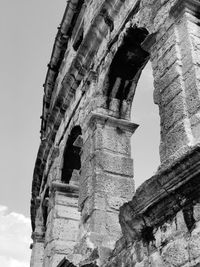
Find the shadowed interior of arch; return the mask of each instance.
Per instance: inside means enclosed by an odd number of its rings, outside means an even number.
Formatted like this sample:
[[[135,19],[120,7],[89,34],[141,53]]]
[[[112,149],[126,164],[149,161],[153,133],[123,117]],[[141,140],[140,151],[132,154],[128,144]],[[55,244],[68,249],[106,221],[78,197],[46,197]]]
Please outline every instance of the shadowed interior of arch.
[[[74,145],[74,143],[76,140],[78,136],[82,134],[82,131],[80,126],[75,126],[71,131],[70,135],[68,136],[68,140],[67,140],[65,149],[64,154],[64,159],[62,171],[61,181],[67,183],[69,183],[72,175],[73,170],[80,170],[81,166],[80,153],[81,148]]]
[[[135,26],[132,27],[128,28],[125,34],[124,38],[113,59],[110,66],[107,79],[107,87],[106,91],[107,101],[107,105],[108,109],[112,98],[116,98],[120,100],[119,110],[121,109],[121,105],[123,100],[127,100],[133,81],[136,86],[138,81],[142,70],[148,61],[149,57],[149,53],[143,49],[141,45],[142,43],[148,35],[148,31],[144,28],[138,28]]]

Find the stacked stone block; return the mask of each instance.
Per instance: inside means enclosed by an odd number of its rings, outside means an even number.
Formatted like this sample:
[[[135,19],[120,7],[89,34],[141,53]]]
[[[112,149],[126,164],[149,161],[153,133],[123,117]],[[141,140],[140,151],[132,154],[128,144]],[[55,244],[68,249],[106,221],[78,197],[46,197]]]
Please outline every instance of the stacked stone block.
[[[95,249],[98,256],[96,259],[101,263],[106,260],[115,243],[120,236],[121,232],[118,220],[119,207],[125,202],[131,199],[134,188],[133,173],[133,163],[131,158],[130,143],[131,135],[138,126],[127,121],[96,113],[92,113],[88,123],[88,127],[85,134],[85,140],[81,156],[82,162],[82,166],[80,174],[80,183],[79,208],[81,212],[81,230],[78,244],[75,250],[77,254],[82,254],[82,262],[86,262],[90,257]]]
[[[33,243],[31,245],[32,252],[31,257],[30,267],[41,267],[43,266],[44,254],[44,250],[45,234],[45,230],[41,207],[40,203],[40,199],[37,199],[37,214],[35,222],[35,230],[32,234]]]
[[[199,109],[200,105],[199,92],[199,80],[198,76],[200,71],[198,61],[198,50],[197,46],[198,42],[198,19],[195,12],[198,12],[199,6],[198,2],[195,3],[195,7],[191,7],[193,1],[178,1],[175,6],[171,9],[170,13],[163,26],[157,34],[156,38],[156,42],[152,48],[151,54],[152,58],[152,64],[154,72],[154,87],[155,85],[154,99],[155,103],[159,105],[161,124],[161,135],[160,154],[162,164],[168,166],[176,159],[185,153],[194,145],[199,142],[198,128],[199,122]]]
[[[104,266],[107,267],[121,266],[144,267],[196,267],[200,265],[200,189],[198,178],[200,173],[200,167],[199,163],[200,155],[200,149],[199,145],[194,148],[185,156],[176,161],[171,168],[159,173],[144,183],[137,189],[132,201],[125,204],[120,208],[120,223],[122,228],[123,236],[117,243],[112,255],[108,261]]]
[[[71,261],[72,257],[73,248],[77,239],[80,216],[78,209],[78,190],[75,186],[65,185],[61,183],[57,182],[52,182],[52,193],[49,201],[50,207],[48,216],[47,220],[45,238],[44,261],[43,266],[53,267],[58,265],[58,264],[66,255]]]

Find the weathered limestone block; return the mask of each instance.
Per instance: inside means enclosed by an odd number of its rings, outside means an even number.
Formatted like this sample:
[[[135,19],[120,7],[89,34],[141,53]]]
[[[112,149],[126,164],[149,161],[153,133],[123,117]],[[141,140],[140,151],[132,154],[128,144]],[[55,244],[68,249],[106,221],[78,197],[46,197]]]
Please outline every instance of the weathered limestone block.
[[[155,176],[145,182],[136,192],[131,202],[125,203],[120,209],[120,223],[122,228],[123,236],[116,244],[115,249],[104,267],[117,266],[131,266],[135,267],[139,266],[162,267],[197,267],[200,263],[200,237],[199,204],[200,200],[199,187],[199,173],[200,175],[199,160],[200,157],[198,145],[192,152],[188,152],[188,155],[183,157],[173,168],[169,168],[161,172],[159,176]],[[190,167],[185,168],[188,163]],[[152,193],[156,187],[156,192]],[[190,164],[187,159],[191,160]]]
[[[79,241],[76,246],[75,250],[75,254],[82,254],[82,258],[81,262],[85,262],[90,260],[96,248],[98,252],[97,259],[102,263],[109,254],[115,243],[121,233],[118,221],[118,215],[119,207],[131,197],[134,189],[133,176],[133,164],[130,155],[130,141],[131,133],[135,130],[137,126],[127,121],[114,118],[106,115],[93,113],[89,122],[89,127],[86,132],[86,140],[83,146],[82,155],[82,165],[80,175],[80,181],[79,208],[81,212],[81,223],[79,237]]]
[[[47,220],[47,226],[45,238],[44,265],[44,267],[56,267],[59,262],[66,256],[72,260],[73,249],[76,243],[78,232],[79,225],[80,215],[78,211],[78,188],[74,186],[68,185],[63,184],[58,182],[52,182],[52,193],[50,197],[50,201],[51,205]]]
[[[162,254],[162,258],[166,266],[182,266],[188,262],[189,260],[189,254],[187,248],[187,243],[185,239],[181,239],[171,242],[169,242],[163,249]]]
[[[93,159],[94,161],[96,172],[101,171],[109,173],[116,174],[127,177],[133,177],[133,162],[131,158],[123,157],[112,153],[104,152],[96,152]]]
[[[166,264],[164,263],[162,258],[159,252],[157,251],[153,253],[152,253],[150,257],[150,266],[153,267],[166,267]]]
[[[117,200],[118,197],[125,198],[128,196],[131,196],[132,192],[132,188],[130,188],[130,183],[131,183],[133,187],[133,179],[129,177],[123,177],[120,175],[111,174],[105,173],[99,174],[101,173],[97,173],[94,181],[93,182],[95,186],[101,194],[105,194],[106,193],[108,197],[116,197]],[[118,192],[118,195],[116,196],[116,192]]]
[[[200,31],[197,26],[199,20],[196,11],[200,9],[198,1],[189,0],[179,1],[166,1],[166,5],[161,8],[159,12],[165,9],[163,15],[164,19],[163,24],[158,31],[154,45],[150,48],[151,54],[154,77],[154,83],[155,87],[154,98],[155,103],[159,105],[161,120],[161,136],[160,153],[162,166],[167,166],[187,151],[199,141],[198,129],[199,125],[199,117],[198,115],[200,106],[199,87],[199,79],[197,73],[199,73],[199,68],[198,59],[195,55],[199,41],[196,32]],[[170,13],[167,19],[165,14]],[[197,36],[193,38],[194,32]],[[155,15],[158,19],[159,14]],[[197,30],[191,30],[193,27]]]
[[[191,129],[189,120],[186,117],[185,119],[179,122],[178,120],[177,124],[164,136],[160,146],[160,155],[164,165],[168,165],[172,163],[172,159],[174,160],[179,158],[187,152],[192,145],[191,139],[192,139]]]
[[[102,148],[100,149],[104,149],[108,151],[113,151],[120,154],[129,155],[130,157],[131,152],[130,145],[130,141],[131,133],[125,131],[119,127],[114,128],[110,126],[108,126],[98,125],[98,126],[95,132],[95,142],[96,142],[95,146],[96,150]],[[102,130],[105,133],[103,134],[102,135]],[[106,127],[106,130],[103,128]]]

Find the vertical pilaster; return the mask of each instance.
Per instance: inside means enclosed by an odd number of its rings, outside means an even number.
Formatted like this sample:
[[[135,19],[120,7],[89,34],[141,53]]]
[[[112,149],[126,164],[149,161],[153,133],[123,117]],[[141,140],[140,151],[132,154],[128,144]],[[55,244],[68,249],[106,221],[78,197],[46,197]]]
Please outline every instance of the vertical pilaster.
[[[121,232],[120,226],[118,220],[118,215],[120,206],[132,198],[134,191],[133,168],[133,161],[131,157],[131,150],[130,141],[132,134],[138,126],[128,121],[96,113],[92,113],[83,135],[84,143],[81,158],[80,188],[79,201],[79,208],[81,212],[81,227],[79,239],[79,244],[77,244],[75,253],[83,255],[82,263],[95,260],[102,264],[105,259],[109,256],[109,253],[114,247],[115,242],[119,239]]]
[[[165,22],[165,23],[157,34],[155,43],[150,50],[151,54],[154,77],[154,84],[155,88],[154,97],[154,102],[159,105],[160,116],[161,120],[161,137],[160,152],[161,162],[163,165],[171,163],[185,153],[192,146],[200,141],[200,135],[199,133],[200,127],[200,60],[199,55],[200,49],[199,45],[200,41],[199,14],[200,2],[195,0],[181,0],[176,2],[176,5],[172,7],[169,18]]]
[[[37,209],[35,224],[35,230],[32,234],[33,243],[31,246],[32,251],[31,256],[31,258],[30,267],[42,267],[43,265],[44,256],[44,252],[45,228],[43,222],[43,220],[42,213],[40,205]],[[39,205],[39,200],[37,204]]]
[[[193,139],[194,144],[200,142],[200,2],[195,0],[187,0],[180,2],[180,0],[172,10],[171,14],[174,18],[176,22],[177,35],[179,39],[180,47],[180,52],[182,60],[182,71],[184,79],[185,93],[186,101],[186,105],[190,122]]]
[[[30,267],[41,267],[43,266],[44,252],[44,237],[43,235],[33,234],[32,236],[33,240],[33,244],[31,246],[32,251],[31,256],[31,258]]]
[[[45,240],[44,263],[43,267],[56,267],[63,258],[66,257],[70,260],[73,258],[71,256],[77,237],[80,216],[78,210],[78,187],[55,181],[57,182],[52,182],[51,192],[49,202],[49,212],[47,220]]]

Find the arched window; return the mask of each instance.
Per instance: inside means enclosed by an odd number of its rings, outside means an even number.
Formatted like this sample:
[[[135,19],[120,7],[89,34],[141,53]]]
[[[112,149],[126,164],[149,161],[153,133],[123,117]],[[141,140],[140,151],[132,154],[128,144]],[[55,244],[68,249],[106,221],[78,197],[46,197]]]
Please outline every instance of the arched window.
[[[71,131],[71,132],[68,138],[64,152],[63,166],[62,171],[61,181],[67,183],[69,183],[72,176],[73,169],[74,170],[80,170],[81,166],[80,153],[81,147],[76,145],[75,146],[75,142],[80,135],[82,134],[81,127],[79,126],[75,126]]]
[[[135,24],[135,26],[128,28],[125,33],[122,43],[115,54],[110,66],[107,79],[106,93],[107,99],[107,105],[108,109],[112,98],[116,98],[116,99],[120,100],[120,104],[119,109],[123,101],[123,100],[127,100],[132,101],[134,94],[134,92],[142,70],[148,61],[149,59],[149,53],[142,48],[142,43],[148,35],[148,31],[144,28],[138,28]]]

